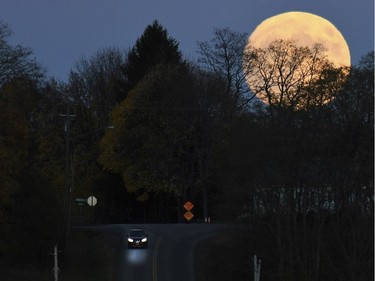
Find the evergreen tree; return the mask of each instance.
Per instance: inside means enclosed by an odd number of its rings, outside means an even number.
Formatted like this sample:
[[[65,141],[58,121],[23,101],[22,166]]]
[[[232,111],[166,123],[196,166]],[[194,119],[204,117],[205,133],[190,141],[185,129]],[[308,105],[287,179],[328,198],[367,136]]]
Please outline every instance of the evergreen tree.
[[[124,74],[127,80],[126,87],[128,91],[135,86],[140,80],[156,66],[159,64],[177,64],[182,63],[182,56],[179,50],[179,45],[177,41],[168,35],[168,31],[155,20],[152,24],[147,26],[143,34],[136,42],[135,46],[130,51],[127,58],[127,62],[124,67]]]

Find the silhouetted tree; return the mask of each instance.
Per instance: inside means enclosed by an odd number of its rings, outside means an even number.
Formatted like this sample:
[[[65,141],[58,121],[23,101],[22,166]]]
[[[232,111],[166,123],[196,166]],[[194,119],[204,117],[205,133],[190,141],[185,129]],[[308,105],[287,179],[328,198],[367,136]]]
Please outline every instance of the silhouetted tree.
[[[23,262],[33,261],[37,263],[43,262],[45,256],[58,239],[59,218],[62,201],[60,196],[62,192],[60,163],[61,159],[61,143],[55,127],[51,126],[49,113],[58,105],[58,96],[50,97],[44,96],[45,91],[38,87],[39,82],[23,78],[15,79],[4,85],[0,91],[0,99],[1,117],[4,122],[0,126],[0,164],[1,168],[0,179],[2,183],[0,189],[0,211],[1,215],[0,223],[1,227],[0,234],[1,239],[0,248],[1,254],[14,261]],[[59,117],[54,110],[55,120]]]
[[[13,79],[18,77],[25,76],[36,81],[43,76],[44,72],[42,70],[41,66],[31,57],[32,53],[31,49],[24,47],[20,45],[12,46],[8,43],[7,38],[12,34],[11,30],[8,25],[0,21],[0,88],[7,82]]]
[[[92,127],[97,128],[108,124],[108,116],[113,107],[120,102],[117,96],[119,84],[123,77],[121,69],[125,61],[125,55],[119,50],[115,48],[110,48],[97,51],[91,58],[87,59],[83,58],[76,62],[75,66],[70,72],[67,87],[67,94],[71,103],[79,107],[82,114],[81,118],[85,119],[85,123],[89,122]],[[81,130],[84,130],[89,124],[85,124]]]
[[[292,64],[286,63],[289,49],[275,48],[285,46],[283,41],[273,46],[273,56],[268,57],[268,52],[253,53],[255,60],[259,59],[259,68],[251,70],[264,74],[263,79],[252,81],[268,104],[264,111],[254,114],[248,113],[233,119],[217,162],[218,168],[228,167],[225,173],[218,171],[217,183],[225,200],[218,204],[219,212],[227,216],[231,213],[251,225],[250,238],[257,241],[254,251],[265,258],[273,269],[263,275],[265,279],[292,280],[371,280],[373,275],[370,265],[373,261],[373,189],[367,186],[373,186],[373,149],[373,59],[370,53],[358,66],[347,69],[335,69],[324,63],[320,69],[317,64],[315,70],[307,79],[303,70],[296,70],[306,65],[297,60]],[[311,58],[307,49],[301,49],[299,53],[304,58]],[[233,209],[234,202],[241,206]],[[288,75],[296,81],[288,80]]]
[[[232,31],[228,28],[215,28],[213,32],[213,37],[210,41],[198,42],[198,53],[200,56],[198,61],[204,69],[213,72],[220,79],[226,81],[225,90],[231,97],[233,101],[232,110],[232,115],[237,112],[243,110],[254,97],[254,95],[250,92],[245,80],[245,74],[243,70],[243,55],[246,43],[247,34],[243,33],[239,33]]]
[[[140,38],[138,38],[133,48],[129,51],[126,63],[123,70],[126,80],[126,89],[128,90],[132,88],[148,73],[156,66],[160,64],[177,64],[182,63],[182,56],[180,51],[178,42],[173,38],[169,36],[167,31],[156,19],[152,24],[147,26]]]
[[[323,105],[333,100],[338,91],[337,87],[342,86],[346,73],[339,69],[335,69],[326,57],[324,46],[320,44],[316,44],[311,47],[307,46],[299,47],[294,40],[274,40],[268,47],[262,48],[256,48],[249,46],[245,49],[244,58],[244,66],[246,74],[246,79],[251,89],[257,97],[267,104],[271,115],[274,116],[278,110],[308,110],[313,107]]]
[[[150,192],[160,192],[172,194],[175,198],[180,200],[190,194],[196,194],[201,191],[208,178],[208,173],[210,150],[214,136],[214,124],[218,122],[218,117],[222,118],[225,101],[219,96],[223,94],[220,81],[195,75],[192,71],[183,66],[160,66],[147,75],[129,94],[128,98],[113,112],[113,123],[115,128],[107,133],[101,144],[102,153],[100,159],[105,168],[121,175],[128,190],[138,194],[140,201],[148,198]]]

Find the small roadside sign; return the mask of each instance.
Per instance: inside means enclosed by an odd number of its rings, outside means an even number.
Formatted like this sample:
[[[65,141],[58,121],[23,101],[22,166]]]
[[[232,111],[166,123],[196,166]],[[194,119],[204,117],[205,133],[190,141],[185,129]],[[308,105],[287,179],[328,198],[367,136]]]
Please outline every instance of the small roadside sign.
[[[187,211],[184,215],[185,219],[188,221],[189,221],[195,216],[189,211]]]
[[[87,198],[87,202],[89,206],[95,206],[97,203],[97,198],[95,196],[91,196]]]
[[[182,206],[186,209],[185,210],[189,211],[195,206],[189,201],[188,201]]]

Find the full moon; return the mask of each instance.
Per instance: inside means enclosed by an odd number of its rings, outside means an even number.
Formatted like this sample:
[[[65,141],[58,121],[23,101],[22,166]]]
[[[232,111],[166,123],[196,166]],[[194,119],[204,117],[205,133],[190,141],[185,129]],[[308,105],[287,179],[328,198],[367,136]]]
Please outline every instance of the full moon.
[[[319,16],[310,13],[302,12],[287,12],[269,18],[260,23],[252,33],[248,39],[247,46],[251,45],[256,48],[265,48],[269,46],[272,41],[281,39],[284,40],[296,40],[300,46],[312,46],[317,43],[322,44],[326,50],[327,59],[333,63],[335,67],[339,67],[350,66],[351,62],[349,47],[340,31],[329,21]]]

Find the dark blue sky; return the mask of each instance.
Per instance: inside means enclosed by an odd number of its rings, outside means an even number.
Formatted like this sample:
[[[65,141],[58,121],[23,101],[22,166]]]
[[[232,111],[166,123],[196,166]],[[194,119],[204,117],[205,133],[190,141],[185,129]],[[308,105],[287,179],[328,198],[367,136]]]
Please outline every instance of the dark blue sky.
[[[271,16],[288,11],[301,11],[313,13],[323,17],[332,22],[341,32],[349,45],[353,64],[357,64],[361,56],[374,49],[374,0],[369,0],[0,0],[0,19],[9,25],[14,32],[10,40],[10,44],[20,44],[33,49],[36,59],[46,68],[49,75],[66,82],[69,71],[77,60],[83,56],[88,58],[101,48],[116,47],[126,50],[133,46],[136,40],[143,32],[146,26],[156,19],[168,30],[169,34],[179,42],[181,51],[187,59],[196,60],[197,41],[209,41],[212,37],[213,27],[228,27],[234,31],[250,34],[260,22]]]

